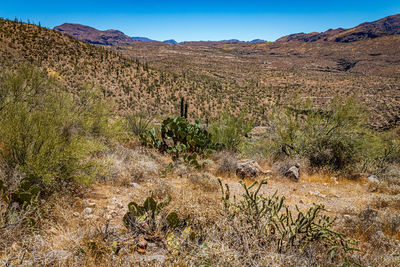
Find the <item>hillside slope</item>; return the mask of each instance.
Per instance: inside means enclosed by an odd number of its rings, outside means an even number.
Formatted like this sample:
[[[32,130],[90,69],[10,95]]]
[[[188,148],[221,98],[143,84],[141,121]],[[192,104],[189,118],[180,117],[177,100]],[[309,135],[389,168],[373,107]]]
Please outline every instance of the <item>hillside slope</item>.
[[[149,68],[147,64],[142,64],[134,58],[123,57],[119,52],[115,52],[80,41],[74,38],[56,31],[47,29],[34,25],[6,20],[0,20],[0,68],[8,69],[16,64],[24,62],[30,62],[37,65],[58,77],[66,87],[72,90],[76,90],[85,83],[89,83],[101,89],[106,97],[112,98],[117,104],[118,109],[122,112],[131,110],[148,112],[160,114],[165,114],[176,112],[180,97],[185,95],[191,104],[189,112],[192,117],[200,117],[207,109],[199,103],[207,103],[206,98],[210,99],[208,92],[213,88],[214,83],[207,81],[196,81],[188,79],[176,74],[172,74],[165,71],[160,71]],[[214,96],[214,100],[208,102],[217,103],[222,108],[222,94],[221,96]],[[216,98],[221,99],[217,102]]]
[[[378,128],[388,128],[396,126],[400,121],[400,102],[398,86],[400,60],[398,51],[400,36],[390,36],[352,43],[316,42],[299,44],[294,42],[219,44],[210,45],[203,43],[176,45],[164,44],[160,42],[132,42],[128,44],[112,46],[94,46],[58,32],[33,25],[0,19],[0,68],[7,68],[21,62],[29,61],[55,75],[71,90],[76,90],[85,83],[90,83],[101,89],[105,97],[113,99],[119,112],[142,111],[164,116],[178,111],[179,100],[183,95],[189,102],[189,117],[205,119],[218,116],[222,111],[228,110],[232,113],[246,112],[256,123],[265,124],[268,111],[277,103],[285,105],[299,98],[312,98],[316,105],[323,107],[335,95],[349,95],[355,93],[371,112],[371,124]]]

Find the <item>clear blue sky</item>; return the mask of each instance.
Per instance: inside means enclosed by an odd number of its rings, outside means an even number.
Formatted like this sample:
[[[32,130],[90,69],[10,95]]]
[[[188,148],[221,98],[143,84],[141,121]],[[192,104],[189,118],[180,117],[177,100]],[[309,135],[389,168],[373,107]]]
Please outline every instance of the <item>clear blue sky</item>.
[[[345,0],[267,0],[261,1],[247,0],[214,1],[208,0],[191,2],[174,0],[167,1],[149,0],[136,1],[110,0],[94,0],[88,1],[78,0],[60,1],[52,0],[0,0],[0,17],[14,19],[15,17],[36,22],[40,21],[42,25],[51,28],[66,22],[85,24],[100,29],[118,29],[130,36],[143,36],[158,40],[174,39],[178,41],[191,40],[215,40],[230,39],[251,40],[257,38],[269,40],[274,40],[284,35],[299,32],[323,31],[332,28],[342,27],[347,28],[354,26],[366,21],[372,21],[386,16],[400,13],[400,0]]]

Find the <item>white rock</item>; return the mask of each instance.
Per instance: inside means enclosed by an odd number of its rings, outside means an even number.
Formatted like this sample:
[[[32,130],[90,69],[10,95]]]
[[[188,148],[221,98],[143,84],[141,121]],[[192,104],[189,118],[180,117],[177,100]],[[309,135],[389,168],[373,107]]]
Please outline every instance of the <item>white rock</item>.
[[[93,208],[87,207],[83,210],[83,213],[87,215],[88,215],[93,213]]]
[[[139,184],[135,183],[130,183],[130,186],[135,188],[139,187]]]
[[[326,195],[323,194],[318,191],[309,191],[310,196],[311,195],[314,195],[322,198],[326,198]]]
[[[377,176],[375,175],[372,175],[368,176],[368,178],[369,182],[374,183],[379,183],[379,180]]]

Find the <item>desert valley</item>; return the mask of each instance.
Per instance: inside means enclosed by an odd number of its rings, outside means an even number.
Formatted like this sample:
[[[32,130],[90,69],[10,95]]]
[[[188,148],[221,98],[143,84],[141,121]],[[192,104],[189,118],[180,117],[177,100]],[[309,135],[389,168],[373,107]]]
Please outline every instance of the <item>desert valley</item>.
[[[51,29],[17,19],[0,18],[0,263],[5,266],[354,266],[398,266],[400,262],[400,13],[350,28],[327,29],[323,32],[290,34],[273,41],[262,40],[242,41],[236,39],[216,41],[156,41],[146,37],[131,37],[116,29],[106,30],[67,22]]]

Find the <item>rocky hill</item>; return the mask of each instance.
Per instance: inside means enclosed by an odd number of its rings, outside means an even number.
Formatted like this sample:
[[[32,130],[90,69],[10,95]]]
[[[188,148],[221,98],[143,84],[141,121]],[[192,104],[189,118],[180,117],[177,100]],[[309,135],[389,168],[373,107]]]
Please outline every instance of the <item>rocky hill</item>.
[[[385,36],[395,35],[400,34],[400,14],[396,14],[398,15],[389,16],[373,22],[369,22],[363,23],[355,27],[348,29],[339,28],[337,29],[331,29],[321,33],[316,32],[310,33],[300,33],[288,35],[278,39],[277,42],[288,42],[292,41],[307,42],[326,41],[335,42],[344,42],[344,43],[370,39]]]
[[[54,30],[58,31],[65,34],[72,36],[78,39],[92,44],[105,45],[113,45],[122,43],[131,42],[132,40],[131,38],[120,31],[116,30],[110,30],[102,31],[85,25],[68,23],[65,23],[61,25],[54,28]]]

